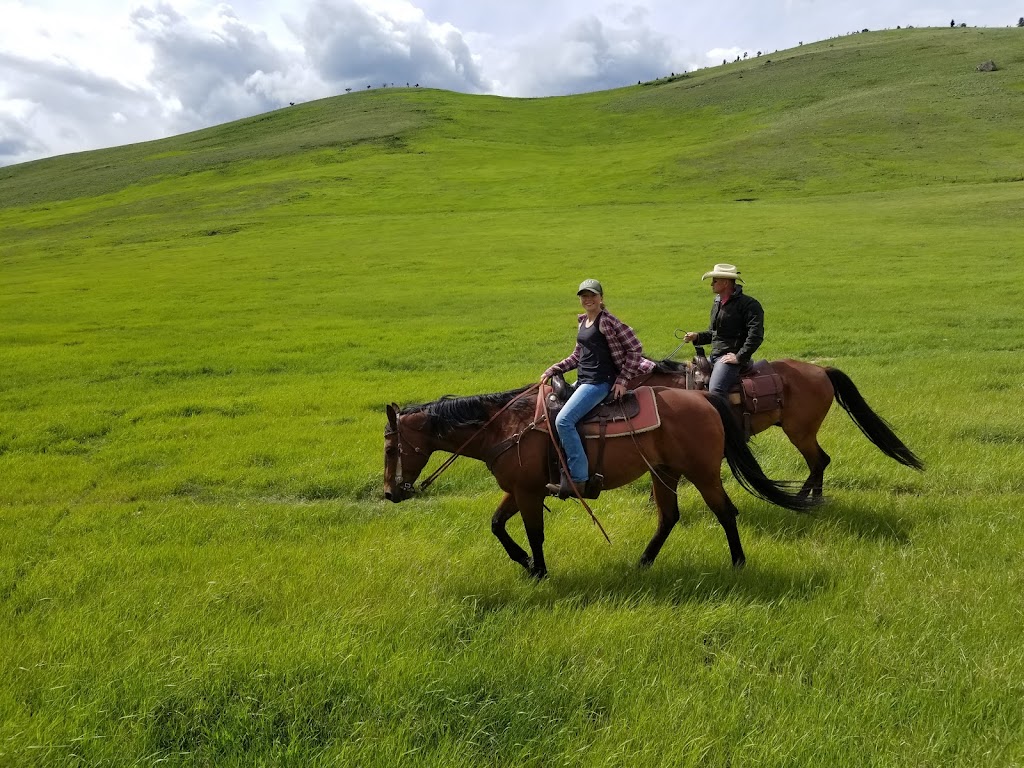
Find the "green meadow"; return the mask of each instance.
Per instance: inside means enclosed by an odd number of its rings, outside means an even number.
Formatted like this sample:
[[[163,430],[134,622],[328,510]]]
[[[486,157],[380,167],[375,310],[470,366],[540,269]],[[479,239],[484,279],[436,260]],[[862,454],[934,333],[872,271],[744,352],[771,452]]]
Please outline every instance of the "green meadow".
[[[421,89],[373,90],[312,102],[174,138],[0,168],[0,766],[1024,766],[1024,427],[1021,423],[1024,175],[1024,29],[917,29],[859,34],[622,89],[561,98],[515,100]],[[691,487],[680,486],[681,522],[650,571],[635,566],[656,525],[647,480],[604,494],[592,506],[612,539],[608,545],[578,503],[550,501],[546,523],[549,578],[537,584],[508,559],[489,529],[500,492],[482,464],[462,458],[424,495],[397,505],[382,500],[384,406],[506,390],[530,383],[573,348],[578,281],[599,277],[610,309],[634,327],[651,358],[676,349],[675,331],[705,328],[712,294],[700,275],[718,261],[736,262],[768,314],[764,358],[792,357],[840,367],[928,467],[920,474],[886,459],[835,405],[819,437],[834,461],[824,477],[827,505],[801,516],[752,498],[723,470],[749,561],[734,571],[722,529]],[[803,481],[807,467],[778,429],[755,437],[753,447],[770,477]],[[525,545],[518,517],[508,528]],[[999,71],[974,71],[991,58]]]

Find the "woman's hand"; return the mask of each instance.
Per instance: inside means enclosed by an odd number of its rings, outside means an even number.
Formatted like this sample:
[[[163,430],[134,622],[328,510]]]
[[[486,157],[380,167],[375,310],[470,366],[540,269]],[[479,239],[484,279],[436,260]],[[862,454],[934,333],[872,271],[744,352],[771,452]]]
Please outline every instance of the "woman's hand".
[[[690,343],[695,341],[698,335],[696,332],[686,332],[683,338],[683,343]]]
[[[626,394],[627,390],[625,384],[615,384],[612,389],[613,400],[619,400]]]

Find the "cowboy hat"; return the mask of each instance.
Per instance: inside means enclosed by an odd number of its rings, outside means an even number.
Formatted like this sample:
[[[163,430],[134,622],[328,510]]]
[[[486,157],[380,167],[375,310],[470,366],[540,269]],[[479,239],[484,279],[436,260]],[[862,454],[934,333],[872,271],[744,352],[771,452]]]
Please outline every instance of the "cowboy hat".
[[[742,284],[743,280],[739,277],[740,273],[735,265],[724,263],[715,264],[713,269],[702,276],[702,280],[709,278],[721,278],[735,280]]]

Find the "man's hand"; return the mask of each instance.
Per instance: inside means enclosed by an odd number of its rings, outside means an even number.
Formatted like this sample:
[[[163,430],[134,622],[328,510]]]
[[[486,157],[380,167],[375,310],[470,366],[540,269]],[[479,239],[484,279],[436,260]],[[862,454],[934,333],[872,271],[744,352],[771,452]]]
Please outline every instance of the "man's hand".
[[[739,364],[738,359],[734,353],[726,353],[726,354],[717,359],[716,363],[735,364]]]
[[[683,343],[690,343],[695,341],[698,335],[696,332],[686,332],[683,338]]]

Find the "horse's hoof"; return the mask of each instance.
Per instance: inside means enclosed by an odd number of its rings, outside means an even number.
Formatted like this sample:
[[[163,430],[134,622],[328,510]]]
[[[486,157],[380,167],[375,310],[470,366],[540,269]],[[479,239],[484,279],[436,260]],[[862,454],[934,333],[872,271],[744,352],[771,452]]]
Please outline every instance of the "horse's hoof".
[[[733,565],[734,569],[741,569],[745,567],[746,561],[745,557],[733,561]]]
[[[638,563],[638,568],[642,570],[649,569],[653,564],[654,560],[643,557],[642,556]]]

